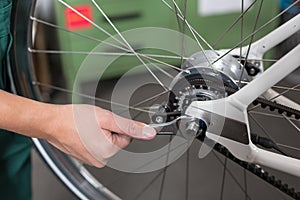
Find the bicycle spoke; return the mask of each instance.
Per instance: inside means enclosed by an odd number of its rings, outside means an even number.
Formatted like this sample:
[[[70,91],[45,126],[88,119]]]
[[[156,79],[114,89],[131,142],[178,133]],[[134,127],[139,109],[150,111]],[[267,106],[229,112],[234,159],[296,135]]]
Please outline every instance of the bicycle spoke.
[[[281,146],[287,148],[295,150],[298,150],[299,152],[300,149],[291,146],[278,143],[269,135],[267,131],[261,123],[253,117],[254,116],[249,115],[258,126],[263,132],[270,140],[274,141],[274,142],[277,146]],[[290,121],[292,125],[295,123],[291,122],[293,121],[287,120]],[[296,127],[294,128],[298,128],[299,129],[300,128]],[[299,132],[300,134],[300,132],[298,129]]]
[[[147,113],[150,113],[155,114],[155,113],[148,110],[144,110],[144,109],[137,108],[122,104],[114,102],[104,99],[95,97],[88,95],[87,95],[63,88],[55,86],[48,84],[35,81],[31,84],[44,87],[67,93],[82,97],[93,100],[104,103],[111,104],[122,107],[139,111]]]
[[[65,28],[45,21],[31,16],[30,19],[33,21],[58,29],[71,33],[90,40],[105,44],[112,47],[122,50],[128,54],[126,55],[134,55],[133,53],[129,53],[127,49],[99,39],[83,34],[65,29]],[[93,53],[87,52],[82,52],[82,51],[74,53],[72,51],[68,51],[40,50],[33,49],[29,48],[29,52],[36,53],[49,53],[58,54],[56,53],[65,54],[92,54],[99,55],[97,54],[110,55],[118,55],[122,53],[110,52],[100,52],[102,53],[94,52]],[[183,59],[187,60],[191,58],[185,57],[174,56],[166,55],[160,55],[150,54],[136,53],[139,55],[146,58],[159,62],[159,63],[167,66],[174,69],[179,70],[179,68],[177,67],[164,62],[156,59],[154,58],[158,58],[179,59]]]
[[[230,174],[230,176],[240,189],[247,197],[247,198],[251,200],[251,199],[247,192],[246,191],[238,181],[236,177],[235,177],[231,171],[232,170],[230,170],[226,167],[225,169],[228,174],[229,176]],[[217,156],[215,151],[212,151],[214,156],[215,156],[218,162],[223,166],[224,166],[224,164],[222,160]],[[220,197],[221,199],[221,196]]]
[[[28,51],[31,53],[38,53],[55,54],[72,54],[89,55],[95,55],[114,56],[135,56],[135,55],[131,53],[121,52],[100,52],[82,51],[72,51],[54,50],[44,50],[28,48]]]
[[[33,82],[33,85],[37,85],[40,86],[45,87],[59,91],[71,94],[93,100],[104,103],[116,105],[122,107],[127,111],[127,109],[130,109],[146,113],[150,113],[154,114],[154,112],[149,111],[151,110],[146,110],[142,108],[136,107],[138,106],[149,101],[154,100],[155,100],[161,96],[169,92],[169,90],[162,92],[144,100],[138,103],[133,106],[129,106],[121,104],[107,100],[100,98],[95,97],[88,95],[84,95],[86,94],[79,93],[63,88],[39,82]],[[120,114],[124,113],[124,111],[120,112],[115,114]]]
[[[161,170],[146,186],[136,195],[137,196],[132,199],[136,200],[140,199],[140,198],[144,193],[144,192],[148,190],[157,179],[163,174],[163,170]]]
[[[242,10],[240,15],[238,17],[224,32],[216,41],[212,46],[213,47],[214,47],[221,42],[230,31],[236,26],[239,21],[243,19],[245,14],[254,6],[257,0],[254,0],[248,8],[244,11]]]
[[[261,59],[253,58],[255,59],[251,58],[248,58],[247,61],[256,62],[276,62],[279,60],[277,59]],[[238,60],[243,61],[247,60],[244,58],[238,58]]]
[[[273,98],[269,99],[270,101],[274,100],[279,97],[293,90],[294,89],[295,89],[300,86],[300,83],[296,85],[290,88],[289,88],[275,96],[276,97],[271,97]]]
[[[123,47],[119,46],[118,46],[114,44],[107,42],[91,36],[81,33],[69,30],[61,26],[45,21],[32,16],[30,18],[32,21],[40,23],[49,27],[73,34],[78,36],[82,38],[89,39],[89,40],[105,44],[112,47],[126,51],[128,51],[129,50]]]
[[[244,14],[245,16],[244,7],[244,0],[242,0],[241,9],[241,16],[242,14],[241,21],[241,27],[240,34],[240,38],[241,42],[243,40],[244,30]],[[242,54],[243,44],[241,44],[240,47],[240,52],[239,56],[240,60],[242,58]]]
[[[143,103],[148,102],[152,100],[151,104],[152,102],[152,104],[162,95],[168,92],[165,92],[167,91],[160,93],[156,95],[142,101],[132,106],[133,107],[137,108],[137,106],[142,104]],[[137,116],[138,117],[144,112],[139,111],[136,115],[134,115],[132,119],[137,120]],[[121,112],[116,112],[116,114],[120,115],[126,112],[127,110],[128,109],[124,110]],[[154,107],[144,108],[146,107],[144,107],[139,109],[147,110],[145,109],[150,110],[152,108]]]
[[[185,54],[185,42],[184,37],[186,30],[185,31],[186,27],[186,23],[183,23],[182,30],[182,38],[181,43],[182,47],[181,58],[181,67],[183,64],[183,58]],[[184,0],[184,15],[183,13],[184,18],[183,21],[186,22],[187,6],[187,0]]]
[[[294,90],[295,89],[300,86],[300,83],[290,88],[288,88],[284,91],[273,97],[267,100],[272,101],[277,99],[275,98],[277,98],[289,92]],[[259,107],[259,105],[257,105],[253,107],[248,110],[248,112],[253,110]]]
[[[300,92],[300,89],[297,89],[297,86],[291,87],[283,86],[275,85],[270,88],[278,89],[282,89],[287,91],[284,93],[293,91],[296,92]],[[244,85],[251,83],[248,81],[241,81],[242,84],[246,84]],[[233,80],[237,83],[238,83],[238,80]],[[276,98],[278,97],[277,95]]]
[[[186,200],[190,199],[188,198],[189,196],[189,172],[190,166],[189,168],[190,164],[189,166],[190,158],[190,150],[188,147],[186,154],[186,172],[185,187],[185,200]]]
[[[146,99],[133,105],[132,107],[136,107],[144,103],[148,102],[152,100],[154,100],[154,101],[158,99],[156,98],[158,98],[165,94],[169,92],[170,91],[165,91],[163,92],[162,92]],[[149,110],[151,108],[150,106]],[[118,113],[121,114],[123,113]]]
[[[118,35],[124,42],[132,53],[136,54],[135,55],[138,59],[144,66],[152,76],[158,83],[163,88],[166,90],[168,89],[164,86],[164,85],[159,79],[147,65],[140,57],[131,46],[128,42],[123,36],[120,32],[115,26],[104,12],[100,7],[95,1],[96,0],[92,0],[93,3],[98,10],[104,17],[106,20],[115,31]]]
[[[167,152],[161,155],[156,158],[150,160],[144,164],[140,166],[129,172],[130,173],[134,173],[136,171],[141,169],[145,167],[153,162],[154,162],[162,158],[170,153],[176,151],[174,150],[178,150],[178,149],[183,147],[183,146],[187,145],[187,142],[182,142],[184,143],[179,144],[176,146],[172,148],[170,146],[170,151]],[[108,186],[108,187],[112,185],[122,178],[122,177],[126,175],[127,174],[122,174],[124,175],[120,175],[122,176],[115,179],[106,185]]]
[[[135,54],[127,52],[100,52],[82,51],[72,51],[54,50],[48,50],[36,49],[28,48],[28,51],[31,53],[37,53],[56,54],[73,54],[92,55],[96,55],[115,56],[135,56]],[[165,55],[151,54],[143,54],[139,53],[139,55],[144,56],[146,56],[154,58],[160,58],[175,59],[182,60],[180,59],[184,59],[186,60],[190,58],[178,56]]]
[[[177,60],[181,59],[185,60],[189,60],[192,58],[186,57],[178,56],[164,55],[152,54],[138,53],[138,55],[146,57],[147,55],[147,57],[156,58],[162,58],[175,59],[179,59]]]
[[[180,23],[180,19],[178,14],[178,10],[176,6],[175,5],[174,0],[172,0],[174,8],[176,18],[178,26],[179,31],[181,32],[182,30],[182,24]]]
[[[252,35],[250,38],[250,41],[248,46],[247,51],[245,58],[245,61],[242,67],[242,71],[239,79],[238,85],[240,88],[242,78],[243,76],[244,71],[247,61],[250,51],[252,43],[253,43],[254,37],[256,35]],[[258,12],[255,22],[253,30],[254,33],[257,29],[257,27],[259,20],[260,16],[262,7],[264,0],[261,0],[260,3]]]
[[[275,16],[259,28],[257,30],[250,34],[241,41],[236,44],[229,50],[227,50],[227,52],[222,55],[217,59],[213,62],[213,64],[217,62],[225,56],[227,55],[242,44],[243,43],[249,39],[253,36],[254,36],[269,25],[270,24],[272,23],[281,16],[298,3],[300,2],[300,0],[296,0],[296,1],[292,3],[292,4]]]
[[[161,64],[176,70],[179,71],[184,71],[180,68],[172,65],[156,59],[151,57],[149,57],[145,55],[141,54],[141,56],[148,59],[159,63],[160,64]],[[191,58],[186,58],[187,60]]]
[[[163,175],[160,188],[159,193],[159,198],[157,199],[162,200],[163,192],[163,190],[165,182],[166,177],[167,169],[169,158],[170,149],[171,147],[170,148],[171,144],[172,137],[170,134],[169,139],[168,148],[167,153],[165,166],[163,170]]]
[[[116,38],[111,34],[101,27],[91,20],[81,13],[75,9],[70,5],[63,0],[56,0],[58,1],[63,5],[71,10],[86,21],[93,25],[96,28],[108,36],[112,38],[120,44],[126,46],[125,44]],[[130,50],[129,48],[128,50]]]
[[[189,23],[186,19],[185,22],[183,18],[180,14],[180,13],[176,16],[178,16],[180,20],[182,20],[185,24],[186,22],[186,24],[192,32],[198,36],[205,44],[208,48],[214,51],[213,47],[195,30]],[[161,1],[168,7],[166,8],[169,8],[174,14],[175,12],[175,10],[164,0]],[[180,12],[180,9],[179,10]]]
[[[211,62],[204,51],[204,48],[203,47],[196,36],[190,25],[187,21],[183,15],[182,17],[182,13],[179,7],[175,1],[173,0],[172,0],[175,6],[178,11],[179,12],[177,16],[178,16],[183,20],[184,24],[186,24],[190,30],[191,34],[192,32],[193,37],[201,50],[202,52],[203,50],[203,54],[205,58],[209,64],[209,67],[212,67],[212,63]],[[164,0],[162,1],[165,2]]]
[[[249,113],[253,114],[266,116],[270,117],[279,118],[283,119],[284,117],[283,116],[278,114],[279,115],[262,112],[256,111],[251,110],[253,111],[249,111]],[[299,120],[292,118],[294,117],[289,117],[285,116],[290,120],[298,121]]]
[[[101,27],[93,22],[93,21],[89,19],[71,6],[69,4],[62,0],[57,0],[65,6],[70,9],[85,20],[92,24],[95,27],[113,39],[118,42],[122,45],[126,44],[124,45],[129,48],[128,51],[132,52],[140,61],[146,68],[156,81],[165,89],[166,89],[162,82],[158,79],[156,75],[152,72],[146,64],[134,50],[125,39],[118,30],[113,24],[107,16],[95,1],[93,0],[92,1],[95,6],[101,14],[102,14],[112,27],[117,33],[120,38],[124,41],[124,43],[121,42],[116,38]]]
[[[299,151],[300,153],[300,148],[295,147],[283,144],[279,143],[276,143],[276,145],[286,148],[293,150]]]
[[[175,0],[172,0],[174,6],[175,14],[177,20],[178,26],[178,28],[181,33],[181,67],[183,64],[183,57],[185,54],[185,50],[184,39],[186,24],[186,14],[187,4],[187,0],[184,0],[184,9],[183,18],[183,22],[181,25],[178,11],[178,6],[177,8]]]
[[[253,117],[250,113],[249,115],[252,120],[253,118],[253,120],[255,123],[263,132],[270,140],[275,141],[270,135],[269,133],[268,135],[268,132],[264,127],[259,121],[254,118],[256,117]]]
[[[61,26],[56,25],[52,23],[39,19],[36,18],[31,16],[30,18],[31,20],[45,25],[56,29],[62,30],[69,33],[76,35],[89,40],[97,42],[102,43],[120,50],[122,50],[128,54],[130,54],[127,49],[108,42],[106,41],[101,40],[91,36],[77,32],[71,31]],[[181,69],[177,67],[159,60],[155,59],[156,58],[179,59],[177,60],[181,59],[188,60],[193,58],[183,57],[182,59],[180,56],[162,55],[150,54],[138,53],[137,51],[137,54],[141,56],[152,60],[176,70],[181,70]],[[30,51],[32,51],[34,53],[39,50],[30,49]],[[46,53],[57,53],[55,52],[43,52]],[[44,50],[42,51],[47,51],[45,50]]]
[[[170,91],[166,91],[162,92],[149,98],[142,101],[134,105],[136,106],[140,105],[149,101],[157,98],[169,92]]]
[[[220,196],[220,200],[223,200],[224,191],[225,181],[226,176],[227,162],[227,158],[225,158],[225,161],[223,167],[223,173],[222,178],[221,189]]]
[[[172,80],[174,79],[174,76],[169,73],[160,67],[158,66],[154,63],[150,62],[150,66],[151,65],[155,68],[161,72],[165,75]],[[170,90],[165,90],[168,91]],[[148,59],[147,61],[149,61]]]
[[[178,10],[179,12],[177,16],[178,16],[181,20],[185,22],[185,23],[188,27],[196,41],[201,50],[203,51],[204,49],[200,43],[197,37],[195,36],[197,35],[210,49],[214,51],[214,50],[211,46],[197,31],[189,24],[187,20],[184,21],[183,17],[184,16],[180,15],[180,9]],[[174,9],[164,0],[162,0],[163,3],[174,13],[175,13]],[[175,5],[177,5],[176,3]]]
[[[295,91],[300,92],[300,89],[286,87],[284,86],[272,86],[272,88],[282,89],[290,91]]]
[[[300,128],[285,115],[283,114],[281,115],[295,128],[298,132],[300,135]]]
[[[244,182],[245,194],[245,200],[249,199],[248,198],[248,194],[247,196],[248,192],[247,180],[247,176],[246,169],[243,169]]]

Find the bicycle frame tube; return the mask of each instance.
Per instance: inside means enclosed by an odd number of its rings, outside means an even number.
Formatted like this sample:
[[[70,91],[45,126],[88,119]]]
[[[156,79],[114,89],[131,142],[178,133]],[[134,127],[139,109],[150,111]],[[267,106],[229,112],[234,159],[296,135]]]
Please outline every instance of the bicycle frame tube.
[[[300,30],[300,14],[298,14],[298,15],[294,17],[287,22],[282,25],[262,38],[252,44],[249,53],[248,58],[259,59],[257,60],[262,59],[264,54],[269,50],[275,46],[282,42],[286,39],[291,36],[295,33]],[[276,100],[276,102],[280,103],[293,108],[300,110],[300,105],[283,96],[278,94],[277,92],[272,89],[268,89],[268,90],[264,92],[263,96],[267,99],[271,99]],[[240,53],[240,48],[236,48],[229,54],[235,55],[239,55]],[[246,56],[248,50],[248,46],[246,46],[242,48],[242,56]],[[260,65],[260,71],[264,71],[263,65],[262,61]],[[228,51],[229,50],[220,50],[222,51],[219,51],[224,53]]]
[[[255,79],[249,84],[233,95],[228,98],[228,102],[231,104],[234,104],[240,108],[244,109],[243,111],[246,115],[248,105],[258,97],[269,88],[278,82],[290,73],[296,69],[299,65],[300,45],[299,45],[290,52],[285,56],[278,61],[267,70],[259,77]],[[288,157],[278,154],[263,150],[250,143],[249,146],[250,146],[252,155],[248,155],[248,160],[251,160],[255,163],[262,164],[267,166],[296,176],[300,176],[300,160]],[[248,127],[248,134],[250,138],[250,131]]]
[[[243,144],[233,140],[220,136],[221,132],[207,132],[207,137],[223,145],[235,156],[240,159],[245,161],[263,165],[270,167],[274,169],[300,177],[300,160],[264,150],[259,148],[252,143],[250,137],[250,130],[248,120],[247,108],[252,102],[275,84],[292,72],[300,65],[300,61],[299,57],[300,53],[300,44],[275,63],[267,70],[256,78],[243,88],[227,98],[210,101],[196,101],[191,104],[185,113],[191,117],[201,118],[200,111],[205,111],[238,121],[247,125],[249,144]],[[291,35],[300,29],[300,15],[297,15],[296,17],[253,44],[253,48],[251,48],[251,55],[255,54],[262,57],[264,52],[265,52]]]
[[[262,58],[265,53],[294,34],[295,33],[300,30],[300,14],[297,15],[268,34],[255,42],[251,44],[251,48],[249,52],[249,55],[252,59],[252,57],[257,58]],[[235,48],[231,53],[231,54],[236,55],[240,55],[240,48]],[[248,50],[248,46],[244,46],[242,49],[242,55],[246,54]],[[222,50],[222,52],[225,52],[229,50],[227,50]]]
[[[292,50],[287,54],[275,63],[267,70],[258,77],[252,81],[236,93],[229,97],[230,101],[235,102],[239,102],[240,108],[247,106],[267,90],[285,77],[292,72],[299,66],[300,62],[299,58],[300,52],[300,43]]]

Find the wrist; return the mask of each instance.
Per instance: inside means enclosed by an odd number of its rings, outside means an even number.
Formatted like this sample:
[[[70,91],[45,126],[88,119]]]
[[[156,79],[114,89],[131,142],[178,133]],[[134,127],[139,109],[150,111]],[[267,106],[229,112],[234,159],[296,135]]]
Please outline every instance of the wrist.
[[[53,123],[55,123],[55,118],[56,106],[50,104],[38,102],[34,102],[33,108],[32,108],[31,112],[27,113],[27,116],[25,116],[27,121],[25,124],[28,124],[29,129],[28,132],[30,137],[34,137],[43,139],[47,139],[51,137],[52,131],[51,131]]]
[[[64,106],[43,103],[22,97],[11,94],[4,91],[0,90],[0,110],[2,114],[0,117],[0,129],[4,129],[24,135],[31,137],[35,137],[45,139],[52,137],[53,129],[54,124],[59,124],[57,118],[64,119],[59,115],[65,111],[60,111]]]
[[[50,104],[43,103],[20,97],[16,97],[21,99],[19,100],[18,105],[14,108],[14,114],[11,115],[15,116],[16,121],[11,128],[14,132],[31,137],[45,139],[50,136],[49,135],[49,123],[53,122],[54,114],[54,110]]]
[[[32,115],[33,115],[35,119],[33,124],[34,126],[33,130],[34,130],[33,134],[35,134],[30,137],[34,137],[48,140],[56,137],[55,134],[60,131],[58,130],[60,129],[59,125],[62,123],[64,110],[65,106],[63,105],[57,105],[44,103],[36,102],[40,105],[36,105],[36,109]]]

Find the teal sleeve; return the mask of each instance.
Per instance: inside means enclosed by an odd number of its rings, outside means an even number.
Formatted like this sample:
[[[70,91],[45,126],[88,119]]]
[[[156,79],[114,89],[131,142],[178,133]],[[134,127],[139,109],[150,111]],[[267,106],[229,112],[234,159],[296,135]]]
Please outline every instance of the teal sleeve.
[[[31,167],[30,156],[31,144],[30,140],[26,137],[9,132],[8,131],[0,130],[0,199],[7,200],[31,200]],[[9,50],[11,41],[10,32],[10,20],[11,4],[11,0],[0,0],[0,69],[0,89],[5,90],[9,90],[7,74],[6,75],[7,69],[8,52]],[[2,117],[6,113],[1,113]]]

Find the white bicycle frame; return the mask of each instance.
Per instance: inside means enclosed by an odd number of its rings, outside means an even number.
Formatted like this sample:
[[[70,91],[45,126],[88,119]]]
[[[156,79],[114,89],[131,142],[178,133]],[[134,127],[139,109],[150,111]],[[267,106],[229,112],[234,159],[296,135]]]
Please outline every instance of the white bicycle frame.
[[[300,66],[300,43],[295,48],[275,63],[267,70],[237,92],[227,98],[209,101],[194,101],[189,107],[186,112],[187,115],[197,118],[201,118],[203,111],[213,113],[246,124],[248,133],[249,144],[248,145],[220,136],[221,132],[211,132],[209,127],[206,135],[208,138],[217,142],[224,146],[235,156],[241,160],[262,165],[287,173],[300,177],[300,160],[261,149],[252,143],[250,137],[250,131],[248,119],[247,107],[257,98],[262,95],[269,97],[274,97],[277,93],[269,89],[293,71]],[[265,52],[266,52],[281,42],[289,37],[300,29],[300,14],[299,14],[264,37],[252,44],[248,58],[262,59]],[[280,97],[276,98],[276,101],[288,106],[293,107],[300,110],[300,105],[284,97],[279,95]],[[232,54],[236,55],[240,55],[240,49],[232,50]],[[249,47],[242,47],[242,55],[246,55],[247,49]],[[213,122],[210,126],[217,126],[219,125]],[[221,52],[227,52],[225,50]]]

